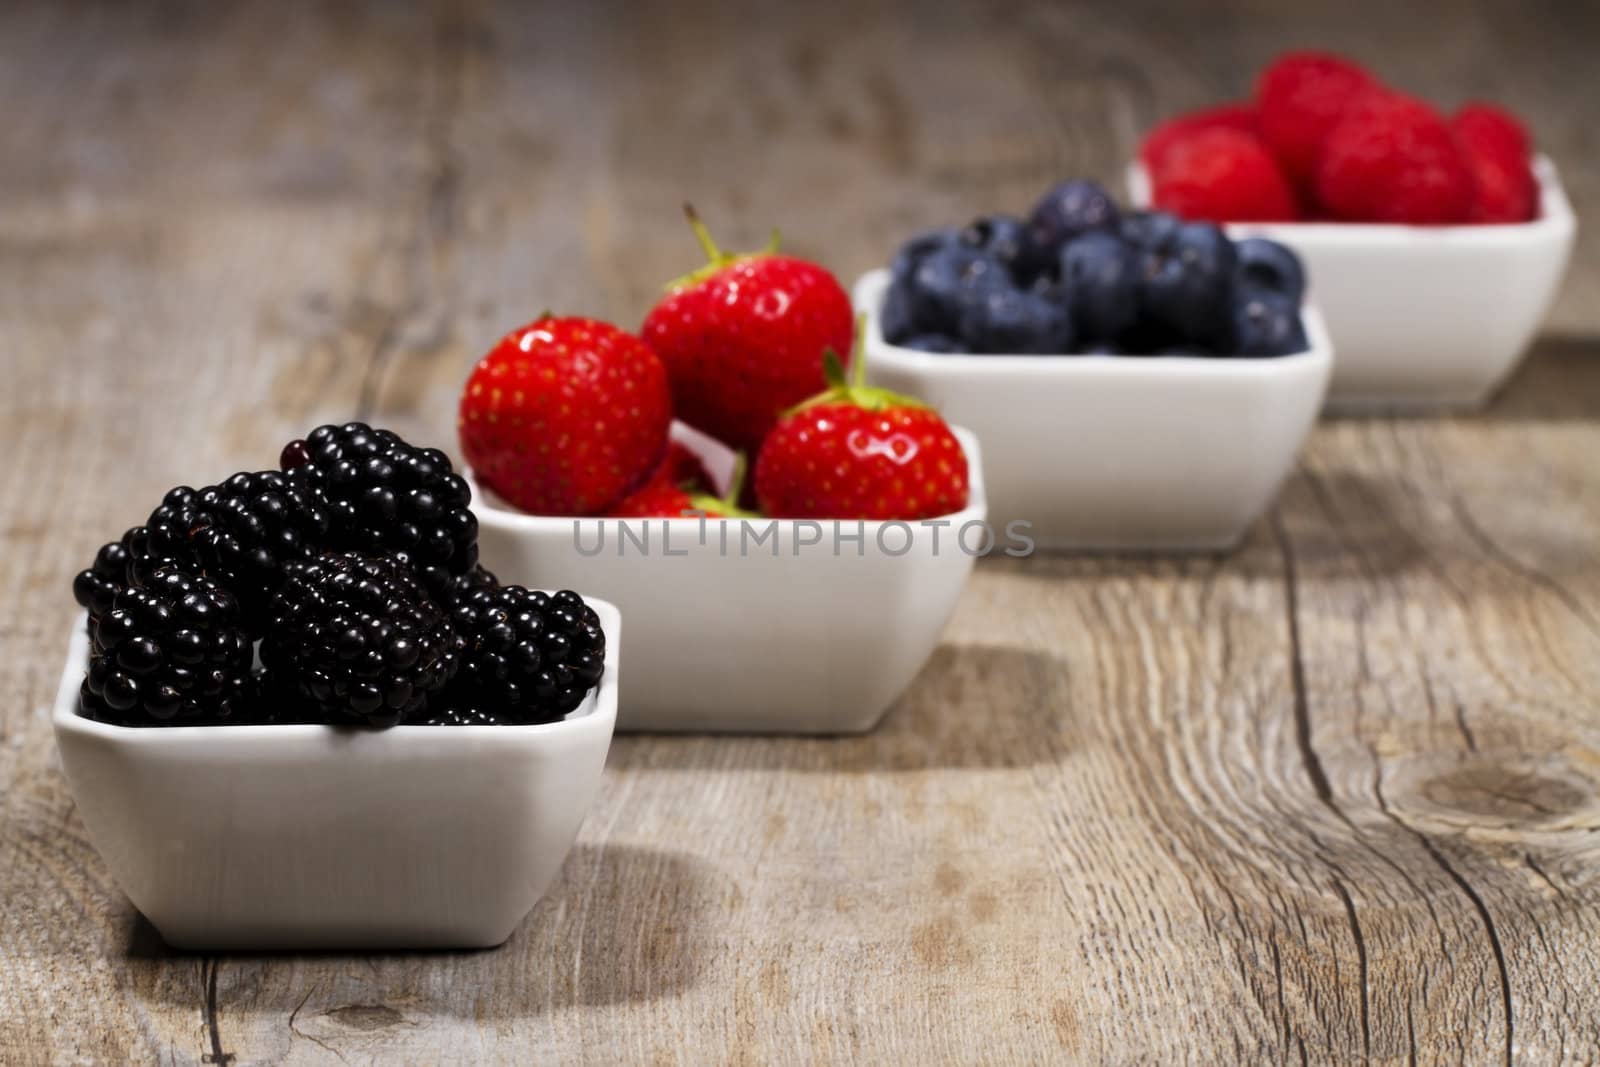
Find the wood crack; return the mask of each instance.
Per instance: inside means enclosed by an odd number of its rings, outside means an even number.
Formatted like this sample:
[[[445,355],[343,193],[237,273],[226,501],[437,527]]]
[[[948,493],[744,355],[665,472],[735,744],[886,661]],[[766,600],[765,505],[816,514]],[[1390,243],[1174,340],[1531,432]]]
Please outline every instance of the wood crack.
[[[1331,883],[1344,906],[1357,951],[1360,1000],[1360,1015],[1364,1058],[1371,1058],[1371,1038],[1369,996],[1369,964],[1366,944],[1353,899],[1341,880],[1334,878]]]
[[[208,1039],[210,1050],[202,1055],[202,1062],[207,1064],[224,1065],[233,1061],[235,1057],[223,1050],[218,1021],[217,974],[221,959],[213,956],[201,961],[201,976],[204,989],[203,1002],[203,1027]]]
[[[1285,596],[1296,742],[1301,761],[1319,801],[1343,822],[1349,825],[1349,820],[1334,799],[1329,779],[1312,742],[1309,715],[1309,704],[1298,616],[1297,576],[1295,556],[1282,519],[1281,510],[1274,510],[1272,525],[1284,564]]]
[[[398,305],[387,313],[368,356],[361,382],[355,418],[369,421],[376,411],[384,372],[400,349],[406,325],[422,311],[428,300],[431,252],[448,241],[455,228],[460,182],[460,167],[451,148],[452,129],[459,111],[464,79],[466,37],[463,14],[452,6],[439,14],[433,33],[434,71],[423,116],[423,143],[428,170],[419,222],[402,252],[407,264],[403,296]]]

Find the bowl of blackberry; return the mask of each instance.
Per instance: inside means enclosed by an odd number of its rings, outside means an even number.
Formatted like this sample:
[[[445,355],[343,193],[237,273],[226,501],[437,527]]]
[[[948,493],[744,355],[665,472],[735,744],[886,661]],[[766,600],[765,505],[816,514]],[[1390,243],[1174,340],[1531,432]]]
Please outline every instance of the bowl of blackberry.
[[[390,431],[352,423],[324,426],[284,447],[278,469],[236,474],[214,485],[171,489],[142,523],[103,547],[72,585],[87,622],[75,627],[53,718],[64,769],[92,839],[118,883],[169,942],[182,947],[480,947],[503,942],[554,878],[598,789],[615,717],[619,614],[605,601],[502,583],[479,563],[470,487],[440,450],[414,446]]]
[[[855,285],[855,307],[867,317],[868,373],[874,383],[920,395],[984,441],[991,521],[1000,527],[1022,522],[1039,546],[1058,549],[1217,550],[1235,545],[1269,504],[1315,419],[1329,376],[1332,354],[1318,311],[1306,301],[1308,281],[1300,259],[1284,245],[1266,239],[1233,240],[1216,226],[1154,211],[1125,211],[1095,182],[1074,178],[1047,191],[1026,216],[987,215],[966,226],[934,229],[903,244],[887,269],[868,272]]]

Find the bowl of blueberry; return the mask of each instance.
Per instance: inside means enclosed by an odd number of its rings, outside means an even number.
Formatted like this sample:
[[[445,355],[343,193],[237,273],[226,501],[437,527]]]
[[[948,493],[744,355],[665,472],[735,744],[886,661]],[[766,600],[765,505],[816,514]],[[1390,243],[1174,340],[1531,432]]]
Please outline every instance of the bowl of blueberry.
[[[1536,153],[1531,133],[1517,116],[1496,104],[1469,100],[1448,113],[1382,83],[1374,73],[1348,58],[1315,50],[1285,53],[1262,71],[1251,98],[1174,116],[1149,131],[1127,176],[1131,202],[1225,225],[1232,237],[1267,237],[1293,248],[1306,262],[1337,353],[1328,406],[1339,411],[1454,409],[1480,407],[1514,370],[1557,294],[1576,234],[1576,219],[1552,160]]]
[[[439,450],[415,447],[389,431],[353,424],[323,427],[284,448],[278,470],[239,473],[212,486],[172,489],[143,523],[102,548],[73,586],[88,623],[76,626],[52,718],[64,769],[89,833],[117,883],[169,943],[186,948],[479,947],[503,942],[554,879],[598,790],[616,715],[619,613],[608,603],[567,590],[550,593],[502,583],[478,563],[478,527],[468,485]]]
[[[984,441],[990,520],[997,528],[1021,530],[1046,549],[1215,550],[1232,547],[1267,508],[1315,419],[1328,381],[1333,354],[1317,311],[1305,299],[1307,280],[1298,257],[1276,241],[1231,239],[1213,224],[1185,222],[1165,212],[1126,212],[1095,182],[1072,179],[1048,191],[1025,219],[999,214],[917,236],[900,248],[889,268],[866,273],[855,286],[855,307],[866,316],[867,371],[873,382],[923,397]]]

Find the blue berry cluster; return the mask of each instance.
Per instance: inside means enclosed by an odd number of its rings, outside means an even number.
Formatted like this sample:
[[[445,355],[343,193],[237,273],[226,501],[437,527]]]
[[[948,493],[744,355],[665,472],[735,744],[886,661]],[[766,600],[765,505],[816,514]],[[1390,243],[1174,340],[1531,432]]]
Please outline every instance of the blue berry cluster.
[[[965,228],[935,230],[907,241],[891,263],[892,280],[881,309],[882,330],[889,343],[935,353],[1274,356],[1302,351],[1308,346],[1298,312],[1306,281],[1296,254],[1276,242],[1255,237],[1233,242],[1213,223],[1187,222],[1163,212],[1122,212],[1099,184],[1079,178],[1050,189],[1025,221],[1005,214],[981,218]]]

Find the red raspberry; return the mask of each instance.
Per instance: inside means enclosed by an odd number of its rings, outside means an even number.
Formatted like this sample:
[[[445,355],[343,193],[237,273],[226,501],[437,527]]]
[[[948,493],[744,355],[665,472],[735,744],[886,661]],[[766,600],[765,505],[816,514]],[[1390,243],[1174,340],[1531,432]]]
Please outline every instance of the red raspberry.
[[[1256,100],[1259,107],[1259,134],[1292,182],[1303,189],[1311,189],[1318,158],[1324,141],[1349,106],[1379,83],[1362,67],[1339,56],[1310,50],[1284,53],[1261,74],[1256,85]]]
[[[1459,223],[1466,219],[1473,202],[1473,176],[1446,121],[1425,102],[1396,93],[1372,93],[1351,107],[1326,140],[1316,173],[1316,192],[1323,206],[1335,218],[1349,222],[1375,222],[1425,225]]]
[[[1258,110],[1252,102],[1242,101],[1186,112],[1175,116],[1156,126],[1147,134],[1140,148],[1140,160],[1152,174],[1162,166],[1168,153],[1180,142],[1203,131],[1222,128],[1252,135],[1257,134]]]
[[[1166,152],[1163,164],[1153,176],[1153,198],[1155,206],[1175,213],[1184,218],[1216,222],[1247,221],[1292,221],[1299,215],[1291,187],[1273,158],[1256,138],[1233,129],[1212,128],[1180,140]]]
[[[1537,214],[1538,186],[1530,162],[1531,141],[1525,128],[1512,114],[1491,104],[1471,103],[1459,109],[1450,124],[1474,177],[1476,188],[1469,220],[1480,223],[1517,223],[1532,219]]]

